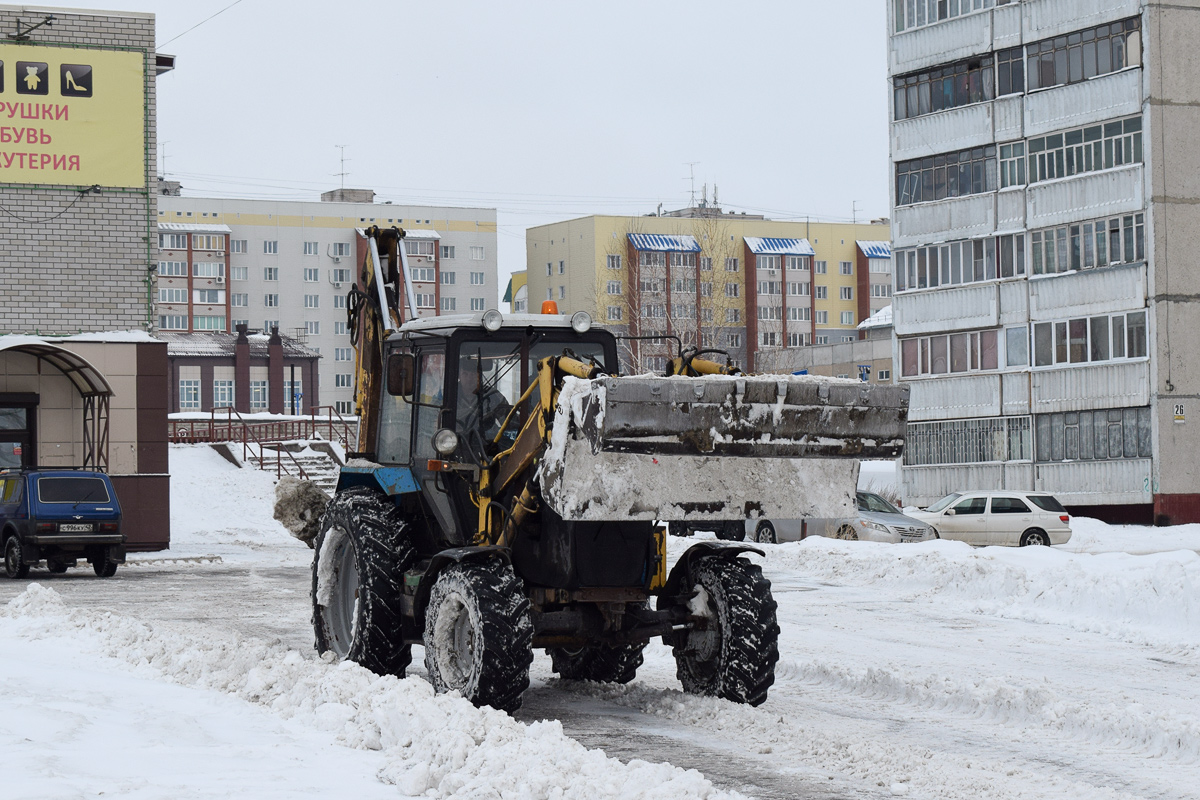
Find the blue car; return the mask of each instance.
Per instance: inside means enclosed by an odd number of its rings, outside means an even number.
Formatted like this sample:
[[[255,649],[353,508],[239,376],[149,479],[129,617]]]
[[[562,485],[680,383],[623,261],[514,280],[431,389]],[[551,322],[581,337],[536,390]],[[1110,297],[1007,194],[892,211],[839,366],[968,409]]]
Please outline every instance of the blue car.
[[[125,559],[125,538],[121,528],[121,510],[113,485],[106,474],[87,470],[34,468],[0,471],[0,539],[3,543],[5,571],[8,577],[17,579],[26,577],[31,565],[43,560],[51,573],[63,573],[81,558],[92,564],[96,575],[110,578]]]

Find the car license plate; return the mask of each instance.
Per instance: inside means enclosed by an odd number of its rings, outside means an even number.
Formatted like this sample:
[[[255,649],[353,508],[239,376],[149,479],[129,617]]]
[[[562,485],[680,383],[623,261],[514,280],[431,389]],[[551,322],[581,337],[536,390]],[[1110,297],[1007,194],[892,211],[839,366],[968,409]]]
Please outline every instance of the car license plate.
[[[76,533],[91,532],[93,528],[92,524],[76,523],[63,523],[59,525],[59,531],[66,533]]]

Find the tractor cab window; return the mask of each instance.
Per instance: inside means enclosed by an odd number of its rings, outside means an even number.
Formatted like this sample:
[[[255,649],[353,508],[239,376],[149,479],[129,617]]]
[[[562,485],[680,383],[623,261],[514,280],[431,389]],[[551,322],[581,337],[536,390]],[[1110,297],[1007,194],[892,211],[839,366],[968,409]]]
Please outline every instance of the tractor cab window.
[[[520,396],[521,388],[521,342],[490,341],[486,342],[468,341],[462,344],[458,364],[458,391],[456,411],[456,421],[459,433],[465,437],[471,450],[481,452],[495,449],[493,444],[505,419]],[[514,441],[517,431],[517,424],[510,424],[499,444],[502,448]]]
[[[377,439],[376,460],[384,464],[410,464],[411,450],[412,424],[414,396],[391,395],[384,386],[382,392],[379,427]]]

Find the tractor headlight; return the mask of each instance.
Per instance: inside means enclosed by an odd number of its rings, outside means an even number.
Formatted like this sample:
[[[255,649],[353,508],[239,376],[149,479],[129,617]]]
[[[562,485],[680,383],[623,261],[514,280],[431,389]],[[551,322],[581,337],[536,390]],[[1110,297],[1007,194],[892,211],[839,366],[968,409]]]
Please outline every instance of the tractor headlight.
[[[482,319],[482,325],[489,333],[493,333],[499,330],[503,324],[503,315],[497,309],[491,309],[484,312]]]
[[[589,314],[585,311],[579,311],[571,316],[571,326],[574,331],[579,334],[586,333],[590,328],[592,324],[592,320]]]
[[[432,442],[435,450],[440,454],[444,456],[450,455],[457,449],[459,441],[457,434],[453,430],[447,429],[440,429],[434,434]]]

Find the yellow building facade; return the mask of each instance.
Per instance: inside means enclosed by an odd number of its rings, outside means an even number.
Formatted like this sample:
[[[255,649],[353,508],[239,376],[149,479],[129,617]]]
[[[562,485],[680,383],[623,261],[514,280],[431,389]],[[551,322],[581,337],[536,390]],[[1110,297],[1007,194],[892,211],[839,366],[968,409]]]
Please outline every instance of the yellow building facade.
[[[714,209],[692,209],[667,216],[589,216],[531,228],[526,231],[528,308],[535,311],[544,300],[554,300],[561,312],[588,311],[598,322],[635,338],[623,352],[636,370],[658,370],[678,345],[725,350],[736,363],[753,370],[756,354],[761,350],[850,341],[859,338],[858,323],[890,302],[891,274],[872,269],[864,275],[857,242],[888,241],[891,232],[885,221],[860,224],[771,220],[756,216],[720,213]]]

